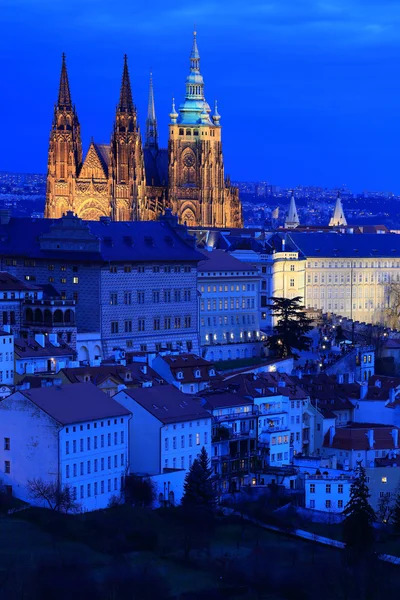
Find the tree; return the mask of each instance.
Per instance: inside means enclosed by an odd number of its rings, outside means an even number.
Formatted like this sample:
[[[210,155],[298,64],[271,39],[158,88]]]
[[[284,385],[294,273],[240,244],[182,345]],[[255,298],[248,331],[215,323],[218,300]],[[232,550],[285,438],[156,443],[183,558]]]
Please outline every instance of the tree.
[[[294,350],[305,351],[309,350],[312,343],[312,339],[306,335],[312,330],[312,320],[308,318],[305,312],[304,307],[301,303],[301,297],[299,296],[292,299],[277,297],[271,297],[269,307],[272,314],[277,320],[273,335],[269,336],[266,345],[272,350],[281,358],[293,355],[296,360],[299,356],[292,351]]]
[[[210,467],[210,460],[204,446],[198,457],[193,462],[185,478],[184,487],[184,494],[181,502],[184,507],[193,507],[207,511],[212,513],[216,504],[216,495],[212,479],[212,471]]]
[[[150,478],[133,475],[127,475],[125,478],[124,492],[125,496],[125,502],[142,507],[151,507],[156,497],[156,492],[154,483]]]
[[[370,496],[369,489],[367,485],[365,469],[359,461],[355,470],[356,476],[354,481],[351,486],[350,495],[350,499],[343,512],[344,518],[344,538],[346,543],[346,547],[352,548],[360,554],[366,554],[372,549],[374,538],[374,533],[373,524],[376,519],[375,513],[368,500]]]
[[[400,494],[399,492],[396,496],[392,514],[392,519],[394,531],[398,534],[400,534]]]
[[[80,511],[80,505],[76,500],[70,486],[60,486],[58,482],[54,481],[45,481],[40,478],[36,478],[27,481],[27,486],[29,495],[33,500],[45,502],[51,510],[69,513],[75,513]]]

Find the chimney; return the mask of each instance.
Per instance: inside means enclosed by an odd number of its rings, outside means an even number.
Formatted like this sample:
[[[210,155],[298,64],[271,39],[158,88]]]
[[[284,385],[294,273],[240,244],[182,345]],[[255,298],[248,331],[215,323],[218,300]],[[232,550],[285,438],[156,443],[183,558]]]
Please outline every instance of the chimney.
[[[329,430],[329,445],[332,446],[335,435],[335,427],[333,426],[331,426]]]
[[[368,391],[368,387],[366,383],[362,383],[361,385],[360,383],[360,399],[365,399],[366,396]]]
[[[373,449],[375,441],[374,438],[374,431],[373,429],[369,429],[367,433],[368,441],[370,449]]]
[[[49,333],[48,338],[49,342],[54,346],[58,347],[59,345],[58,338],[56,333]]]
[[[7,324],[3,325],[2,326],[2,330],[6,333],[11,333],[11,329],[10,325],[5,325]]]
[[[348,383],[350,384],[354,383],[355,379],[354,372],[349,372],[348,375]]]
[[[44,348],[45,346],[45,336],[44,334],[40,334],[36,333],[35,336],[35,340],[40,346]]]
[[[140,370],[143,372],[141,373],[147,374],[147,366],[148,365],[145,364],[141,365]]]
[[[381,388],[381,382],[378,378],[375,382],[375,386],[379,388]]]
[[[396,428],[394,428],[391,433],[392,433],[393,441],[395,449],[396,448],[398,448],[398,429]]]
[[[394,403],[394,402],[396,398],[396,392],[395,388],[390,388],[389,391],[389,403]]]
[[[343,378],[344,380],[343,373],[337,373],[336,378],[338,384],[343,384]]]

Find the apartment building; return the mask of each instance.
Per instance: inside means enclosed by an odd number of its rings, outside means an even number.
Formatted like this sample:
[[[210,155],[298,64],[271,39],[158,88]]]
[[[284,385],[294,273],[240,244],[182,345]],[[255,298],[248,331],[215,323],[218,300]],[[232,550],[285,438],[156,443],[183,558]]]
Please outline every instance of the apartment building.
[[[183,392],[192,394],[200,392],[222,378],[216,371],[214,364],[194,354],[184,353],[172,354],[157,355],[151,362],[153,370],[167,383],[171,383]]]
[[[54,482],[62,488],[68,486],[83,512],[107,507],[112,496],[121,494],[121,485],[128,465],[128,425],[131,415],[129,411],[90,383],[79,383],[73,386],[55,386],[17,391],[0,403],[0,437],[3,441],[0,447],[1,476],[9,492],[24,501],[32,502],[27,481],[39,478],[45,482]],[[46,506],[46,502],[38,500],[38,505]]]
[[[260,312],[259,308],[260,280],[258,269],[252,265],[244,263],[222,250],[202,251],[205,260],[198,265],[198,291],[200,295],[200,340],[203,356],[210,361],[252,357],[263,355],[263,346],[260,333]]]
[[[211,456],[211,416],[208,411],[190,397],[179,390],[173,384],[158,386],[122,390],[114,396],[115,400],[134,415],[130,423],[130,456],[129,460],[130,472],[154,475],[162,473],[171,469],[179,469],[188,470],[203,446]]]

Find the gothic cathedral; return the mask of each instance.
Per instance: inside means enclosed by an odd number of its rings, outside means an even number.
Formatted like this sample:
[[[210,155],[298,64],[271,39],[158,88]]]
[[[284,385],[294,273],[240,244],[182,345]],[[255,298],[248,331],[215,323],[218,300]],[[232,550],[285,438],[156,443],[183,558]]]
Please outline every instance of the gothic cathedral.
[[[190,61],[190,72],[187,78],[185,100],[177,112],[174,103],[170,117],[168,149],[159,148],[152,77],[150,83],[145,145],[142,144],[136,109],[133,102],[127,60],[125,56],[121,88],[110,145],[92,142],[83,161],[79,121],[75,107],[72,103],[64,54],[63,56],[58,100],[55,108],[49,147],[45,217],[58,218],[70,210],[85,220],[97,220],[104,215],[118,221],[139,220],[154,220],[169,207],[179,218],[180,222],[189,226],[216,227],[242,227],[242,214],[238,191],[224,175],[220,119],[216,104],[213,115],[204,95],[204,84],[200,69],[200,59],[195,32]]]

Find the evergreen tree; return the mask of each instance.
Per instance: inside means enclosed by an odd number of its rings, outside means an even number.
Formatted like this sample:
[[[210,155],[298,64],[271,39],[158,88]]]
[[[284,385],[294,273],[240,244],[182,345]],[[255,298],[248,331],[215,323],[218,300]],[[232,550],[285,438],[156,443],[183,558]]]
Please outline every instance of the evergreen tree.
[[[274,329],[275,333],[271,336],[269,336],[266,345],[277,354],[281,359],[291,355],[298,359],[298,355],[293,352],[293,350],[305,351],[309,350],[312,343],[312,339],[306,335],[312,330],[312,320],[308,318],[301,303],[301,297],[299,296],[292,299],[279,297],[270,297],[270,303],[268,306],[273,316],[277,318],[277,323]]]
[[[392,517],[393,527],[395,532],[399,534],[400,532],[400,493],[398,494],[397,494],[393,510]]]
[[[376,519],[375,513],[368,500],[370,496],[369,489],[367,485],[365,469],[358,461],[356,469],[356,477],[351,486],[350,495],[350,499],[343,512],[345,517],[344,524],[344,536],[347,547],[355,549],[361,554],[366,554],[371,550],[374,539],[374,533],[373,524]]]
[[[184,487],[184,494],[182,498],[182,505],[187,508],[192,508],[200,509],[212,512],[215,506],[216,500],[216,496],[212,480],[212,471],[210,467],[210,461],[207,453],[204,447],[203,447],[198,457],[193,462],[185,478]]]

